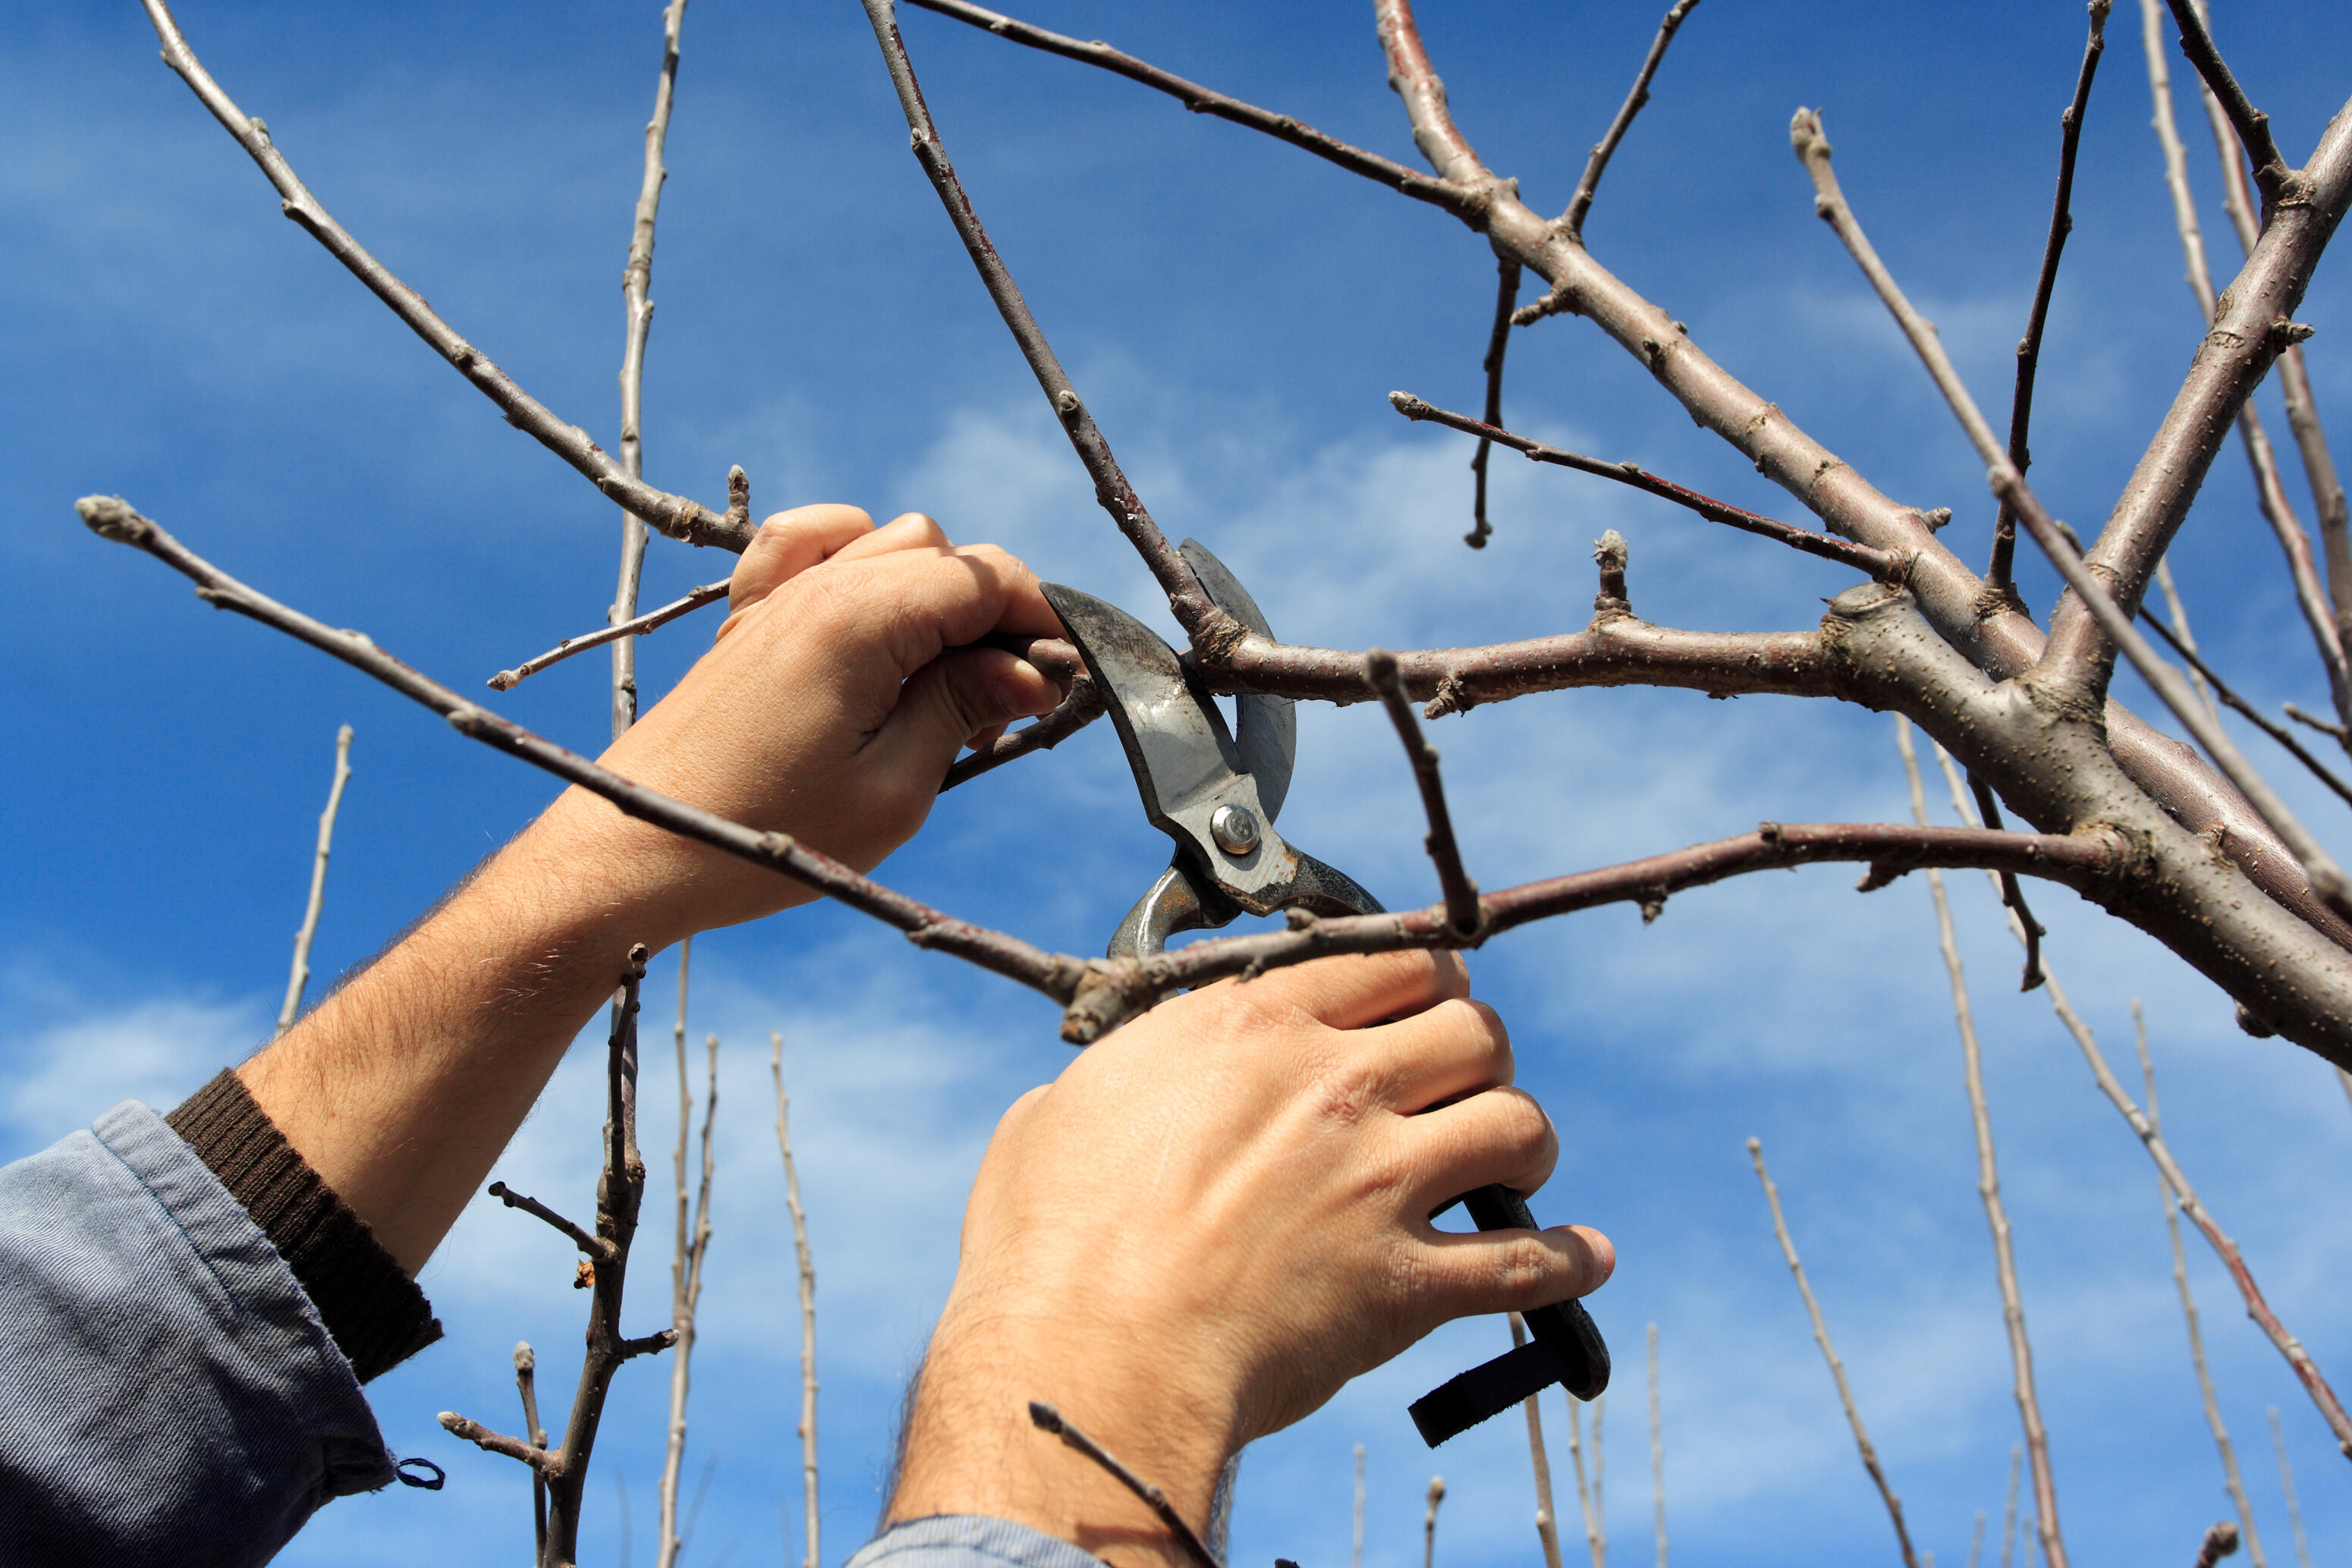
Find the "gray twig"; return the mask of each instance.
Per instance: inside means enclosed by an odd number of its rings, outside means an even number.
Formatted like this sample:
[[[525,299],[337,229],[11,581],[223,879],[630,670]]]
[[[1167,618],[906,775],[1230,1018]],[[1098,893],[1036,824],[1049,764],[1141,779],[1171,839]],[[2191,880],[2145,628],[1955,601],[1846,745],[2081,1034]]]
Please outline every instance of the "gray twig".
[[[295,938],[289,985],[274,1032],[281,1036],[295,1022],[310,972],[309,959],[322,905],[324,886],[336,819],[346,785],[352,773],[348,759],[353,733],[348,724],[339,727],[330,791],[319,822],[312,873],[304,916]]]
[[[2348,785],[2282,726],[2271,719],[2233,690],[2201,658],[2193,645],[2143,605],[2140,615],[2189,666],[2207,689],[2287,751],[2347,804],[2352,804],[2352,785]],[[2289,709],[2316,728],[2326,728],[2289,705]]]
[[[722,580],[693,589],[681,598],[623,622],[563,639],[555,647],[516,666],[493,674],[487,683],[494,690],[507,691],[529,677],[575,654],[604,644],[644,635],[691,612],[727,597],[730,580]]]
[[[1577,188],[1559,224],[1570,238],[1581,245],[1581,232],[1605,168],[1639,111],[1649,100],[1649,87],[1677,29],[1698,0],[1676,0],[1663,19],[1633,86],[1601,141],[1592,148]]]
[[[1172,1505],[1160,1487],[1142,1479],[1076,1426],[1068,1422],[1053,1404],[1031,1400],[1027,1407],[1034,1427],[1059,1437],[1064,1444],[1084,1455],[1145,1502],[1201,1568],[1221,1568],[1195,1530]]]
[[[1523,1403],[1530,1454],[1536,1505],[1534,1521],[1546,1568],[1562,1568],[1552,1480],[1538,1396],[1530,1394]],[[1515,1348],[1527,1343],[1525,1322],[1518,1312],[1507,1313]]]
[[[789,1103],[782,1071],[781,1031],[772,1030],[772,1071],[777,1104],[776,1129],[785,1181],[786,1204],[793,1234],[802,1327],[800,1354],[801,1406],[797,1432],[802,1448],[806,1547],[803,1568],[821,1568],[817,1418],[818,1380],[816,1367],[815,1313],[815,1271],[789,1133]]]
[[[2267,1408],[2267,1416],[2281,1476],[2281,1480],[2300,1568],[2313,1568],[2308,1541],[2303,1523],[2292,1466],[2288,1457],[2278,1408],[2273,1405]]]
[[[691,1354],[697,1339],[697,1320],[705,1260],[712,1233],[710,1201],[714,1170],[713,1131],[718,1096],[716,1080],[719,1040],[714,1032],[707,1037],[706,1081],[708,1088],[701,1136],[701,1168],[690,1232],[681,1222],[674,1262],[673,1331],[676,1354],[673,1359],[670,1407],[664,1469],[659,1488],[660,1535],[656,1568],[672,1568],[684,1544],[677,1505],[688,1428],[687,1413],[690,1385]],[[687,1135],[691,1121],[691,1098],[682,1093],[677,1174],[683,1223]],[[681,1090],[685,1087],[683,1033],[678,1040]],[[682,969],[680,1006],[681,1025],[685,1012]]]

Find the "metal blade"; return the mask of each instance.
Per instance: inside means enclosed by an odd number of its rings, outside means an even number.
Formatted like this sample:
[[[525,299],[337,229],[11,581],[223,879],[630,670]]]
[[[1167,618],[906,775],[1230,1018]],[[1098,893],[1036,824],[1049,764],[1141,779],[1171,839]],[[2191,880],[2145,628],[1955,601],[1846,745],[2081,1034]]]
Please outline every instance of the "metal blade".
[[[1278,816],[1291,782],[1297,751],[1297,720],[1294,699],[1272,695],[1244,695],[1237,698],[1236,746],[1242,768],[1254,776],[1269,821]],[[1272,640],[1271,627],[1256,602],[1234,575],[1202,543],[1187,538],[1179,549],[1213,603],[1259,635]]]

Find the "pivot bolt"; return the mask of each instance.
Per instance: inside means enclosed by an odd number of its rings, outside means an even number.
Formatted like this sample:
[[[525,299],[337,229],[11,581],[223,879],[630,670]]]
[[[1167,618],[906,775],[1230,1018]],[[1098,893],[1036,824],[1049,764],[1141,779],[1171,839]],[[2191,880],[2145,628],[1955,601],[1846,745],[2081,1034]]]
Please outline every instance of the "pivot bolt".
[[[1260,841],[1260,830],[1255,816],[1244,808],[1229,804],[1218,807],[1212,818],[1211,831],[1216,842],[1227,854],[1237,858],[1247,854],[1256,848]]]

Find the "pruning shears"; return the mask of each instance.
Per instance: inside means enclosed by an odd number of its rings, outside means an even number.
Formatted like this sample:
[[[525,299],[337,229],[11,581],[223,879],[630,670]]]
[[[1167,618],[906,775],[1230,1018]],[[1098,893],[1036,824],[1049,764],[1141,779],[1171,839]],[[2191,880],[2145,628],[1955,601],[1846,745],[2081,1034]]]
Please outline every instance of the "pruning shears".
[[[1173,861],[1124,917],[1108,946],[1110,957],[1156,955],[1178,933],[1224,926],[1243,914],[1266,915],[1294,909],[1328,916],[1382,913],[1381,904],[1353,879],[1285,841],[1273,824],[1286,798],[1296,760],[1297,722],[1293,699],[1264,695],[1239,695],[1231,729],[1213,697],[1189,676],[1174,650],[1149,627],[1108,603],[1070,588],[1047,583],[1043,589],[1100,691],[1133,772],[1148,819],[1175,841]],[[1527,1312],[1530,1341],[1449,1381],[1410,1407],[1417,1429],[1432,1448],[1558,1382],[1580,1400],[1599,1396],[1610,1379],[1606,1343],[1580,1302],[1571,1301]],[[1188,538],[1180,550],[1213,603],[1260,637],[1273,637],[1265,614],[1235,577],[1204,546]],[[1480,1230],[1538,1228],[1522,1196],[1500,1186],[1487,1186],[1459,1198]]]

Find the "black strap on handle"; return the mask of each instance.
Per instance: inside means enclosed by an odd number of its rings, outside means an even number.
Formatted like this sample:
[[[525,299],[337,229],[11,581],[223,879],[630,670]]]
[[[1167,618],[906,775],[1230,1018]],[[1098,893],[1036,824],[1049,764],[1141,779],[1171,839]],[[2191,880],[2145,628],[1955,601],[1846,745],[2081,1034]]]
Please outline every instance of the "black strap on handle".
[[[1454,1378],[1412,1405],[1409,1412],[1426,1444],[1433,1448],[1513,1406],[1557,1381],[1577,1398],[1590,1400],[1607,1387],[1612,1364],[1604,1340],[1580,1302],[1574,1300],[1529,1311],[1523,1316],[1532,1337],[1528,1343]],[[1522,1197],[1496,1185],[1465,1195],[1462,1201],[1480,1230],[1538,1228]]]

